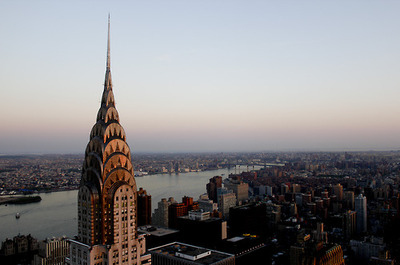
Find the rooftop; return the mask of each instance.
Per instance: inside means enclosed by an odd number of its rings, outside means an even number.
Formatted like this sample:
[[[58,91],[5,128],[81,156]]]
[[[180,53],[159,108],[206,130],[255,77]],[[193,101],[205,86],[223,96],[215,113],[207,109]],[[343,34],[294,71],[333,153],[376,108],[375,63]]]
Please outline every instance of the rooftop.
[[[147,225],[145,226],[138,227],[138,232],[144,233],[155,236],[163,236],[171,234],[176,233],[179,231],[177,230],[167,228],[157,227],[149,225]]]
[[[203,265],[213,264],[225,259],[232,258],[234,257],[234,255],[217,251],[195,246],[178,242],[174,242],[166,245],[160,246],[149,250],[150,253],[153,254],[163,255],[180,259],[189,260],[198,264],[205,264]]]

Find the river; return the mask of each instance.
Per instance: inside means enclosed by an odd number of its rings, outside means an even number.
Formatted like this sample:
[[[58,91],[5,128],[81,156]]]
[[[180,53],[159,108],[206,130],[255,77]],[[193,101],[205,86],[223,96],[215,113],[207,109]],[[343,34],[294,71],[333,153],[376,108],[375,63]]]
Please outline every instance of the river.
[[[39,202],[22,205],[0,205],[0,242],[7,238],[11,238],[19,234],[30,234],[40,240],[50,237],[56,237],[63,236],[72,237],[77,234],[77,189],[70,191],[65,191],[39,194],[43,200]],[[235,168],[223,169],[200,172],[195,172],[175,174],[163,174],[149,175],[141,177],[136,177],[137,188],[143,187],[152,198],[152,212],[156,208],[159,201],[163,198],[173,197],[180,202],[184,195],[192,197],[197,200],[200,194],[206,193],[206,185],[211,177],[221,175],[225,178],[231,173],[235,173]],[[15,218],[16,213],[20,213],[20,219]],[[240,171],[248,169],[242,166]]]

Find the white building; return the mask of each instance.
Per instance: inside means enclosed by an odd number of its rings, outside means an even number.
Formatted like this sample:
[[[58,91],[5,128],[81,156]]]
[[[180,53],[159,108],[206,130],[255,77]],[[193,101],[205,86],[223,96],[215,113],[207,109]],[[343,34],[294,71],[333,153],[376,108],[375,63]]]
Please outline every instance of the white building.
[[[367,261],[372,257],[379,257],[381,252],[385,250],[385,245],[382,238],[378,238],[372,237],[368,241],[364,241],[350,240],[350,246],[352,250],[353,250],[356,257]]]
[[[357,221],[356,219],[357,225],[357,232],[359,233],[363,233],[367,231],[367,198],[361,194],[355,198],[355,210],[357,213]]]
[[[225,189],[227,188],[218,188],[217,194],[218,192],[218,206],[220,213],[221,211],[224,218],[228,218],[229,214],[229,209],[232,207],[236,206],[236,195],[230,190]]]
[[[69,254],[69,240],[65,238],[53,238],[51,239],[47,239],[39,242],[39,253],[34,256],[33,265],[65,265],[65,260]]]

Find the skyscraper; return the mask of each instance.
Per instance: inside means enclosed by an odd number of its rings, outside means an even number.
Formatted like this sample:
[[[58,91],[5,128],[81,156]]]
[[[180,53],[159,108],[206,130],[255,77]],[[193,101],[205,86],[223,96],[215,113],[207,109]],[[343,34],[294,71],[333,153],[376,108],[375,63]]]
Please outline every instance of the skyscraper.
[[[147,191],[142,188],[139,188],[139,190],[137,194],[137,210],[138,222],[138,226],[142,226],[151,224],[151,195],[147,195]]]
[[[336,184],[333,188],[333,192],[337,197],[337,199],[340,203],[343,199],[343,186],[340,184]]]
[[[125,132],[119,122],[119,117],[115,105],[112,84],[110,65],[110,20],[108,20],[108,31],[107,58],[104,90],[102,96],[100,108],[98,112],[96,122],[91,131],[89,143],[86,148],[78,197],[78,233],[77,240],[71,240],[70,260],[71,264],[145,264],[145,258],[140,258],[145,251],[145,244],[144,237],[139,237],[137,233],[137,189],[132,166],[130,150],[126,140]]]
[[[248,200],[249,196],[248,194],[249,190],[249,184],[242,181],[240,181],[229,178],[224,181],[224,185],[228,190],[232,190],[235,194],[237,199],[237,202],[241,202],[247,200]]]
[[[222,187],[222,177],[220,176],[214,176],[214,177],[210,179],[209,183],[206,184],[207,193],[209,197],[209,199],[214,201],[215,202],[219,201],[218,200],[217,189]]]
[[[173,199],[175,198],[170,197],[168,201],[167,200],[166,198],[162,198],[160,202],[158,202],[158,207],[159,208],[155,209],[152,219],[152,224],[155,225],[162,227],[168,227],[168,209],[171,204],[177,202]]]
[[[356,213],[357,231],[358,233],[362,233],[367,231],[367,198],[361,194],[355,198],[355,210],[357,214]]]
[[[217,193],[218,191],[218,206],[219,210],[222,214],[224,218],[228,218],[229,214],[229,209],[232,207],[236,206],[236,196],[233,192],[232,190],[228,190],[228,189],[224,187],[222,188],[218,188]]]
[[[354,196],[354,192],[352,191],[345,191],[344,194],[344,199],[346,208],[349,209],[353,210],[354,208],[354,201],[355,203]]]

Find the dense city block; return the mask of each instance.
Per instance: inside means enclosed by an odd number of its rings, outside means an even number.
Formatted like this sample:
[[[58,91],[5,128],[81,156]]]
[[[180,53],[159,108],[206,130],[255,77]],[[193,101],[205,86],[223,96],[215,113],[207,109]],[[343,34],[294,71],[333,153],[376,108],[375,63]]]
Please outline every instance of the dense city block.
[[[176,241],[218,251],[235,255],[237,265],[261,259],[274,264],[356,264],[363,262],[370,264],[394,264],[400,258],[400,226],[399,203],[400,151],[388,152],[330,152],[256,153],[138,154],[133,158],[135,171],[144,174],[183,174],[190,171],[207,170],[229,167],[238,172],[227,176],[215,176],[204,186],[205,194],[199,194],[199,198],[184,197],[181,202],[176,198],[166,198],[160,201],[157,209],[151,210],[151,189],[138,191],[138,232],[145,235],[148,249]],[[2,195],[73,189],[78,188],[83,157],[76,155],[34,155],[30,156],[0,156],[0,186]],[[9,248],[14,244],[9,238],[3,245],[2,255],[17,251]]]

